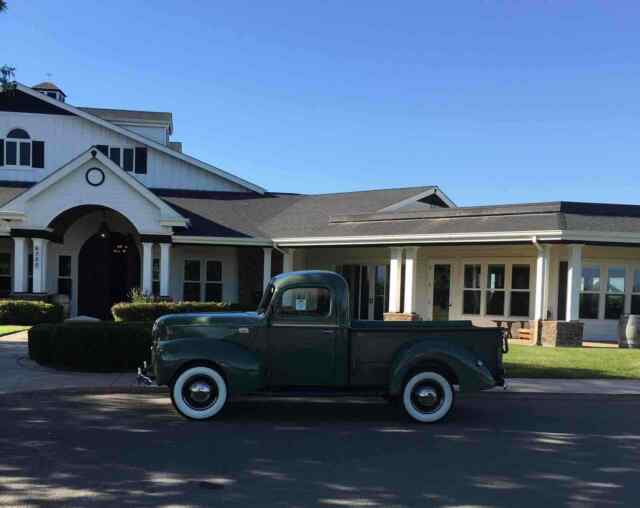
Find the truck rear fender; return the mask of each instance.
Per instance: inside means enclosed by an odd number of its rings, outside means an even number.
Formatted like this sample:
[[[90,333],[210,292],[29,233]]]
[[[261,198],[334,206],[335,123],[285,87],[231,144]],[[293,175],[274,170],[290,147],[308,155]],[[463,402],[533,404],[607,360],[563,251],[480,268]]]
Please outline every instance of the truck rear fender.
[[[161,343],[159,353],[163,359],[161,363],[163,367],[157,374],[157,382],[161,385],[171,385],[178,375],[187,368],[196,365],[209,365],[220,371],[228,384],[228,388],[233,395],[254,392],[264,385],[264,363],[260,354],[249,350],[239,344],[225,340],[208,340],[184,338]]]
[[[447,377],[452,384],[458,384],[461,391],[478,391],[495,386],[495,381],[489,370],[469,351],[448,341],[440,341],[426,340],[412,343],[401,349],[396,353],[392,361],[389,392],[391,396],[398,396],[402,391],[404,385],[409,375],[417,370],[424,368],[439,370]]]

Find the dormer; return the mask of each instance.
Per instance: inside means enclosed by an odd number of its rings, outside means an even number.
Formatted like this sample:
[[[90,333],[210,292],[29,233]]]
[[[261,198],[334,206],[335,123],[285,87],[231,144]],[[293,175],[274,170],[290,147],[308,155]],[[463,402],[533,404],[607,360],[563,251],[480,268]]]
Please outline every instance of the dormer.
[[[144,111],[87,107],[79,107],[79,109],[87,113],[94,115],[126,129],[130,130],[164,145],[169,147],[170,137],[173,131],[173,121],[171,112]]]
[[[64,102],[66,101],[66,95],[58,86],[53,83],[45,81],[34,86],[31,88],[51,98]]]

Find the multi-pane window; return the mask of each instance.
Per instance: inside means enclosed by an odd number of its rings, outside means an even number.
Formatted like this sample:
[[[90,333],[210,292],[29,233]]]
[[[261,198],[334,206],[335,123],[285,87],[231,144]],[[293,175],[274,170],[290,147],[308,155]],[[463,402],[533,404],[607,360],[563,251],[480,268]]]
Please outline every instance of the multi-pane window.
[[[600,293],[601,283],[599,266],[584,266],[582,270],[581,282],[580,309],[579,315],[581,319],[598,319],[599,311]]]
[[[501,316],[505,314],[505,265],[489,264],[487,271],[486,310],[486,314],[491,315],[496,315]]]
[[[0,139],[0,166],[10,166],[23,167],[44,168],[44,142],[32,140],[29,134],[23,129],[18,128],[12,130],[7,134],[6,139]]]
[[[607,276],[607,283],[605,299],[605,319],[619,319],[624,312],[625,300],[625,267],[612,267],[608,267]]]
[[[463,302],[463,313],[470,315],[479,315],[481,307],[481,264],[469,264],[464,266],[464,279]]]
[[[11,254],[3,251],[0,255],[0,293],[7,293],[12,290],[11,285]]]
[[[513,264],[512,268],[510,303],[510,316],[529,316],[530,308],[530,282],[531,268],[529,265]]]
[[[183,300],[188,301],[222,301],[223,293],[222,268],[222,262],[215,260],[185,260],[184,271],[183,296]]]
[[[147,174],[148,154],[147,147],[123,148],[106,145],[95,145],[95,148],[106,156],[117,165],[128,172],[134,172],[138,174]]]
[[[58,286],[58,293],[66,295],[70,298],[72,297],[72,279],[71,260],[71,256],[67,255],[60,255],[58,258],[58,278],[57,282]]]

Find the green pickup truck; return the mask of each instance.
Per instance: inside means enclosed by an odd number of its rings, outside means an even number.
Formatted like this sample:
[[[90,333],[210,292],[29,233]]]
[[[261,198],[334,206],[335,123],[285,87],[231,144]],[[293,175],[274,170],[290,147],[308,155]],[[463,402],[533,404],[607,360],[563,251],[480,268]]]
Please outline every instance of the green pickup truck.
[[[502,358],[506,343],[501,329],[475,327],[468,321],[431,322],[398,322],[358,321],[351,319],[348,285],[341,275],[327,271],[302,271],[278,275],[270,281],[257,312],[166,315],[157,320],[154,326],[149,377],[154,377],[157,384],[169,386],[173,405],[186,418],[199,420],[211,418],[218,414],[232,396],[260,393],[301,393],[319,395],[349,394],[384,396],[399,403],[410,417],[420,422],[435,422],[445,417],[453,408],[456,386],[462,392],[482,390],[504,385]]]

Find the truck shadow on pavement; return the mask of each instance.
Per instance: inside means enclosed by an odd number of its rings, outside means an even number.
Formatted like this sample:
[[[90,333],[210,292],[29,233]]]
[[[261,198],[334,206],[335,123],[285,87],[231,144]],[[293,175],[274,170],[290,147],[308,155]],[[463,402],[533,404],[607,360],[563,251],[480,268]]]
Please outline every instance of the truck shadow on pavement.
[[[308,402],[269,400],[240,401],[229,406],[217,421],[189,422],[177,415],[164,395],[96,395],[44,392],[0,397],[0,505],[68,506],[159,505],[188,506],[423,506],[468,505],[503,506],[579,505],[584,506],[634,506],[640,493],[637,479],[640,472],[640,401],[633,398],[613,400],[566,397],[547,400],[490,396],[462,399],[447,422],[424,426],[402,419],[394,408],[382,403]]]

